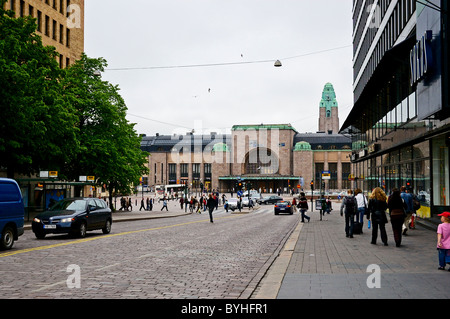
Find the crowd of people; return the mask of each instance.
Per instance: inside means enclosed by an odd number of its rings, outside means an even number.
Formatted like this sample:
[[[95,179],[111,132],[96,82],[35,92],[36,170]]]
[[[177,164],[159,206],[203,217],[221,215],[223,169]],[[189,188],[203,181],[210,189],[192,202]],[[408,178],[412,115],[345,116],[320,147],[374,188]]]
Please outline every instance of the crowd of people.
[[[340,209],[341,216],[345,216],[345,229],[346,237],[353,238],[356,228],[362,232],[362,226],[364,222],[364,216],[368,220],[369,226],[372,230],[371,243],[376,246],[379,232],[382,243],[388,247],[388,237],[386,229],[386,224],[391,223],[393,236],[396,247],[401,247],[403,236],[408,235],[408,229],[415,229],[414,218],[417,210],[420,209],[420,203],[416,197],[404,185],[400,189],[394,188],[388,197],[382,188],[378,187],[374,189],[368,199],[363,193],[361,189],[349,190],[343,200]],[[437,234],[437,245],[439,261],[439,270],[445,270],[446,263],[450,263],[450,212],[445,212],[438,215],[441,219],[441,223],[438,227]]]
[[[403,237],[408,235],[409,229],[414,229],[416,212],[420,207],[420,203],[416,196],[403,185],[400,189],[394,188],[388,196],[381,187],[376,187],[367,199],[361,189],[349,190],[343,199],[340,208],[340,215],[345,217],[345,233],[347,238],[353,238],[354,234],[362,233],[365,218],[372,231],[370,243],[376,246],[379,234],[382,243],[388,247],[388,235],[385,224],[391,223],[393,237],[396,247],[401,247]],[[220,204],[220,200],[225,208],[227,204],[227,197],[223,193],[221,197],[217,191],[210,194],[203,194],[186,199],[182,196],[176,199],[179,203],[181,208],[191,212],[200,214],[208,209],[211,224],[213,222],[213,212]],[[438,228],[437,245],[439,260],[439,269],[444,270],[447,262],[450,264],[450,211],[438,215],[441,219],[441,223]],[[301,222],[310,221],[310,217],[306,214],[308,210],[308,201],[303,191],[298,198],[294,197],[292,204],[301,212]],[[321,198],[320,216],[322,221],[322,215],[328,213],[332,210],[330,198]],[[141,199],[140,210],[152,211],[155,199],[149,197],[145,200]],[[132,210],[132,199],[122,197],[120,201],[121,205],[120,210]],[[164,196],[159,200],[163,202],[161,209],[168,211],[168,200],[173,198]]]

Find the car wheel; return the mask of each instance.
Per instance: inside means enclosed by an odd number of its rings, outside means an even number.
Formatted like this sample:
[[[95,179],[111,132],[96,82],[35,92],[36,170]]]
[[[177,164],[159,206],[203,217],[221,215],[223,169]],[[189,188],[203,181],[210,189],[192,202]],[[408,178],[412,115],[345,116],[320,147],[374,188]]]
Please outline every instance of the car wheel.
[[[44,232],[36,232],[35,235],[37,239],[44,239],[46,235]]]
[[[87,231],[86,227],[86,223],[82,222],[83,223],[80,223],[78,230],[78,237],[83,238],[86,236],[86,231]]]
[[[111,221],[108,219],[105,224],[105,225],[102,229],[103,234],[109,234],[111,231]]]
[[[11,249],[14,243],[14,230],[10,227],[6,227],[3,232],[1,237],[0,248],[3,250],[7,250]]]

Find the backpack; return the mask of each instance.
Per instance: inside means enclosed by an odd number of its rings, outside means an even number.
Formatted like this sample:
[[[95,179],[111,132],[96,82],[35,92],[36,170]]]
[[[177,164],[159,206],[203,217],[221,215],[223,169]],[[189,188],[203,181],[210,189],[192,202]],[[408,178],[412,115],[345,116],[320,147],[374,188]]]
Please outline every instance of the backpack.
[[[352,196],[346,196],[344,200],[345,200],[345,202],[346,212],[351,214],[355,214],[357,211],[357,206],[356,199]]]

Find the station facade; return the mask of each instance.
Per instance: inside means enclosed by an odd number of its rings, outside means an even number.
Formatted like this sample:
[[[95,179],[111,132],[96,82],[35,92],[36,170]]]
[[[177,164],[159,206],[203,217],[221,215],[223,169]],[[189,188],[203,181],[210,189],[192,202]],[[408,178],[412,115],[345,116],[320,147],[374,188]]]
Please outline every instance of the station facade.
[[[185,184],[193,190],[203,189],[225,192],[236,190],[236,184],[239,180],[246,188],[255,189],[264,193],[274,193],[278,190],[284,193],[294,190],[296,192],[301,189],[310,190],[312,180],[317,188],[321,185],[323,172],[329,173],[329,180],[324,180],[326,190],[340,190],[350,188],[351,165],[350,161],[351,149],[351,141],[348,137],[338,134],[339,126],[338,105],[332,84],[327,83],[324,88],[320,104],[319,131],[315,133],[300,133],[290,124],[235,125],[231,129],[231,134],[217,134],[197,135],[190,133],[183,135],[159,135],[142,137],[141,149],[150,153],[149,164],[150,175],[144,177],[144,183],[151,187],[158,185]]]

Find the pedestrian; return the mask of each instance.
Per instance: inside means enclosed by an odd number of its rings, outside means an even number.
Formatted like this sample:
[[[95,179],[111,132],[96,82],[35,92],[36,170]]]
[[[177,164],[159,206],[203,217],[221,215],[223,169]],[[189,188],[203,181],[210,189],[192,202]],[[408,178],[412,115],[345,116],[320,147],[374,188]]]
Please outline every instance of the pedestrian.
[[[358,212],[356,216],[356,222],[362,223],[360,224],[363,225],[364,219],[365,214],[366,216],[366,212],[368,204],[366,196],[365,196],[360,188],[355,189],[355,197],[357,201],[357,208]]]
[[[437,234],[437,245],[439,260],[439,270],[445,270],[446,263],[450,264],[450,212],[444,212],[444,213],[437,215],[441,217],[441,221],[442,223],[438,225]]]
[[[388,239],[385,227],[385,224],[388,222],[386,214],[387,206],[387,197],[384,191],[380,187],[376,187],[373,191],[369,199],[367,213],[366,215],[368,220],[371,220],[372,226],[372,237],[371,244],[376,245],[378,234],[378,228],[380,231],[381,239],[385,246],[388,246]]]
[[[326,203],[326,210],[327,214],[331,214],[330,213],[332,210],[332,204],[331,197],[328,197]]]
[[[402,231],[403,231],[402,235],[406,236],[409,228],[409,224],[411,220],[413,213],[414,213],[413,198],[412,194],[408,192],[407,191],[405,186],[402,186],[400,190],[401,192],[401,196],[404,201],[406,205],[406,206],[405,210],[406,214],[403,225],[402,226]]]
[[[399,188],[394,188],[391,194],[388,199],[388,205],[390,217],[391,222],[394,236],[395,244],[396,242],[396,247],[400,247],[402,239],[402,227],[405,219],[406,213],[406,205],[403,200],[401,196]]]
[[[302,218],[301,222],[304,223],[304,222],[305,217],[308,221],[308,222],[310,221],[310,217],[306,215],[306,211],[308,210],[308,203],[304,192],[301,192],[298,204],[298,207],[301,213],[301,218]]]
[[[163,199],[163,205],[161,209],[161,212],[165,207],[167,212],[168,211],[167,200],[165,196]]]
[[[354,221],[355,213],[356,215],[357,205],[356,200],[351,189],[350,188],[347,192],[347,196],[345,196],[341,205],[340,212],[341,216],[345,215],[345,229],[346,237],[349,238],[353,238]]]
[[[320,216],[320,221],[322,221],[322,218],[325,213],[325,212],[327,209],[327,202],[325,198],[324,199],[324,195],[321,195],[320,202],[320,212],[319,210]]]
[[[127,209],[127,212],[129,207],[131,212],[132,210],[132,201],[131,196],[128,200],[128,204]]]
[[[181,209],[183,209],[184,198],[182,197],[180,197],[180,201],[179,199]]]
[[[209,211],[210,221],[212,224],[213,222],[213,211],[216,205],[215,199],[213,197],[211,193],[207,201],[207,206]]]
[[[196,213],[201,214],[202,206],[202,199],[200,198],[197,202],[197,206],[196,206],[197,208]]]
[[[119,210],[119,211],[124,210],[125,210],[126,205],[125,202],[125,198],[123,197],[121,197],[120,202],[120,206],[121,206]]]
[[[143,208],[145,212],[146,208],[145,210],[144,198],[142,198],[141,201],[141,203],[139,211],[141,211]]]
[[[154,198],[150,198],[149,201],[149,209],[151,212],[153,208]]]

